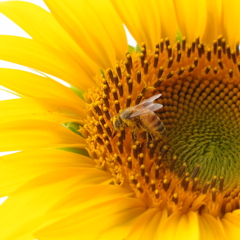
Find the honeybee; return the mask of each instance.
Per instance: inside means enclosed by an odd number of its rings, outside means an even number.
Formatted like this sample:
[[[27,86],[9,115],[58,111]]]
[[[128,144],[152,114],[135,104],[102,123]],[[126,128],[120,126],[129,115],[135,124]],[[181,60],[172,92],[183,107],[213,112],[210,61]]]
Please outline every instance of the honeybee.
[[[160,135],[164,135],[166,134],[166,130],[163,124],[160,119],[154,112],[163,107],[163,105],[158,103],[154,103],[153,101],[157,99],[161,96],[161,94],[157,94],[147,99],[135,106],[126,108],[117,115],[113,117],[112,122],[113,120],[113,127],[115,131],[118,131],[122,129],[127,127],[131,127],[134,128],[133,135],[134,141],[136,140],[138,131],[139,130],[141,129],[147,133],[149,141],[149,137],[154,140],[154,137],[159,137]]]

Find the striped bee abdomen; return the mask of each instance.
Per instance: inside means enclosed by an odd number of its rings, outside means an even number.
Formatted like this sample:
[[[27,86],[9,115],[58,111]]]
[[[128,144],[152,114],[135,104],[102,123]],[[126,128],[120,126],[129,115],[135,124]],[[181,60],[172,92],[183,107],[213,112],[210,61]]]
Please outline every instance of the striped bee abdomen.
[[[159,134],[164,135],[166,134],[166,130],[163,124],[160,119],[155,113],[150,111],[146,114],[140,116],[140,119],[142,124],[151,135],[157,137]]]

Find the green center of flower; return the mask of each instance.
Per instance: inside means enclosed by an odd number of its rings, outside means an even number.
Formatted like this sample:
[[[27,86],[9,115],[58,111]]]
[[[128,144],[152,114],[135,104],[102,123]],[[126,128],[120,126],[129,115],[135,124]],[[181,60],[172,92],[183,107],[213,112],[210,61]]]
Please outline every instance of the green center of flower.
[[[161,102],[177,99],[176,104],[178,110],[176,114],[171,108],[166,114],[163,106],[163,113],[159,115],[165,124],[168,131],[168,140],[169,150],[166,157],[171,160],[174,155],[178,155],[178,160],[175,165],[175,170],[179,171],[183,163],[187,163],[187,171],[193,172],[198,163],[201,169],[198,174],[201,183],[211,180],[213,176],[224,176],[224,189],[233,189],[238,186],[240,165],[240,122],[237,120],[240,113],[239,107],[235,104],[239,104],[238,96],[239,90],[238,86],[231,83],[224,83],[220,80],[203,81],[191,78],[187,80],[178,80],[176,84],[171,88],[171,95],[169,99],[166,94],[160,101]],[[169,87],[162,91],[169,91]],[[172,123],[170,122],[177,119],[177,122]],[[169,115],[174,117],[169,118]]]
[[[87,107],[89,115],[82,132],[86,137],[91,157],[95,159],[98,167],[113,174],[113,183],[132,189],[134,196],[142,200],[150,207],[156,207],[160,209],[167,209],[169,215],[175,211],[185,212],[189,210],[201,213],[207,212],[216,217],[221,217],[226,213],[238,208],[240,191],[239,181],[240,161],[240,133],[239,123],[240,113],[240,82],[239,78],[240,62],[238,65],[239,51],[231,51],[230,47],[226,45],[224,39],[220,38],[208,48],[198,40],[188,46],[185,39],[171,46],[168,40],[161,40],[154,52],[148,51],[143,43],[140,53],[126,54],[127,60],[119,62],[115,70],[109,69],[101,77],[101,84],[96,88],[88,92],[85,97],[89,103]],[[148,128],[152,124],[144,122],[138,117],[126,120],[121,113],[130,107],[134,109],[140,103],[159,93],[163,95],[154,101],[164,106],[159,110],[153,111],[163,124],[166,130],[166,135],[153,134],[158,131],[157,127]],[[113,131],[117,118],[120,125],[116,128],[118,132]]]

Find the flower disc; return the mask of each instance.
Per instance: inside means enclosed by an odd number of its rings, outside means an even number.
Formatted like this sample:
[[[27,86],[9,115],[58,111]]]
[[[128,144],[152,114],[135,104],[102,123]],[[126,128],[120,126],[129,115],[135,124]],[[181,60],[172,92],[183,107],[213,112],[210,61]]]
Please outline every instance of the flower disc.
[[[88,102],[89,116],[82,132],[87,137],[88,149],[90,154],[96,161],[99,168],[112,173],[114,183],[133,190],[134,196],[144,201],[149,207],[156,207],[160,209],[167,209],[169,215],[176,211],[186,212],[190,210],[202,213],[209,213],[216,217],[222,217],[226,212],[230,212],[239,207],[239,185],[240,155],[239,151],[240,143],[240,128],[239,124],[240,112],[240,83],[239,79],[240,63],[238,63],[239,53],[238,48],[232,51],[223,38],[219,37],[210,48],[202,43],[198,39],[190,45],[186,45],[186,38],[172,46],[168,39],[162,40],[158,43],[154,52],[148,51],[146,45],[142,44],[140,53],[126,53],[126,61],[120,61],[115,70],[109,68],[101,77],[101,84],[87,93],[85,97]],[[156,116],[161,119],[167,134],[149,134],[148,128],[138,128],[142,123],[136,117],[134,124],[126,124],[115,134],[112,118],[114,116],[121,116],[120,113],[130,107],[134,107],[143,101],[159,93],[163,95],[154,102],[164,105],[161,109],[155,111]],[[138,129],[137,139],[133,139],[133,132]],[[158,129],[152,128],[153,133]]]

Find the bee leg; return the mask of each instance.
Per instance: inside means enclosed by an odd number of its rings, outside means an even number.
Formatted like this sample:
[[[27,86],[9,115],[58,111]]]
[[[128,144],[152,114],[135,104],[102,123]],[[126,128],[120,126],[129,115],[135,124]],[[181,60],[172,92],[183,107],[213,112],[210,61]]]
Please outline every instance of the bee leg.
[[[148,131],[146,135],[147,139],[147,145],[148,149],[150,145],[153,141],[153,138],[151,134],[150,134]]]
[[[132,136],[133,142],[136,142],[137,140],[138,133],[138,129],[137,128],[133,128],[135,129],[132,131]]]
[[[141,136],[145,141],[147,138],[147,134],[149,134],[145,131],[144,130],[141,134]]]

